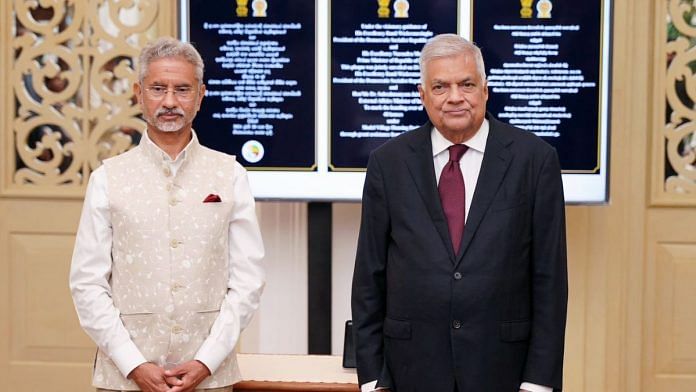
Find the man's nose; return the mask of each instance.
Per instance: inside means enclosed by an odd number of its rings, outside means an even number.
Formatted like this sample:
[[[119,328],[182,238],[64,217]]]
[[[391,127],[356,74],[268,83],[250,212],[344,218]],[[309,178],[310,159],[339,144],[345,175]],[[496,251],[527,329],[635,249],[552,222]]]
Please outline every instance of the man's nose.
[[[453,102],[459,102],[464,101],[465,97],[459,86],[453,86],[453,87],[449,89],[448,101]]]
[[[165,107],[170,108],[177,107],[179,103],[175,95],[173,90],[167,90],[162,100],[162,106]]]

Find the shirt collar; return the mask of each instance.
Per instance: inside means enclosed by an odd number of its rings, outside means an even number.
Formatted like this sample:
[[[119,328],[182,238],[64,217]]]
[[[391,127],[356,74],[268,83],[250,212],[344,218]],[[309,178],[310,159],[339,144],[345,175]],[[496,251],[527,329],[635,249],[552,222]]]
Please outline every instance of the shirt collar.
[[[191,135],[192,135],[191,139],[184,149],[179,153],[177,157],[173,159],[150,139],[147,130],[143,133],[140,144],[146,153],[158,164],[167,163],[173,163],[182,162],[192,157],[199,146],[198,138],[195,131],[192,129]]]
[[[484,120],[481,126],[474,136],[468,140],[463,144],[470,148],[479,152],[484,153],[489,131],[489,124],[488,120],[484,118]],[[453,143],[447,139],[433,126],[431,133],[432,152],[434,157],[449,148]]]

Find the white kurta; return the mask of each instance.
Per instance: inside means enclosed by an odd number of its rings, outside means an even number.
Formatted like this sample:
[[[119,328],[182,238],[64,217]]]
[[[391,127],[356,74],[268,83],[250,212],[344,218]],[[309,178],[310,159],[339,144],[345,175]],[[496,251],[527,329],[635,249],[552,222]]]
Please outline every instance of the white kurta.
[[[240,379],[234,351],[240,331],[247,325],[258,305],[264,282],[261,260],[264,252],[245,169],[233,157],[200,146],[194,132],[191,142],[173,161],[144,134],[139,146],[117,157],[107,160],[90,178],[79,228],[71,267],[70,284],[81,325],[99,347],[93,384],[101,388],[130,390],[138,387],[125,377],[139,364],[150,361],[168,368],[191,359],[201,360],[213,373],[198,388],[213,388],[232,384]],[[208,194],[216,194],[222,200],[218,203],[203,203]]]

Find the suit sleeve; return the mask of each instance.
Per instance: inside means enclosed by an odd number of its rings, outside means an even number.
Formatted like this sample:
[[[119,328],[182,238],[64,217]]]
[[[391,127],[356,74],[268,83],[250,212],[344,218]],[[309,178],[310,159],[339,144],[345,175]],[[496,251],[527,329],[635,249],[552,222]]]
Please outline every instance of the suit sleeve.
[[[528,382],[552,387],[561,390],[568,291],[565,222],[565,207],[560,164],[555,150],[549,148],[540,167],[533,203],[531,268],[532,286],[532,327],[530,344],[523,379]]]
[[[358,377],[360,385],[379,379],[378,386],[389,386],[390,382],[388,373],[384,364],[384,349],[382,332],[386,309],[386,269],[389,240],[390,224],[387,201],[381,169],[377,159],[373,153],[369,160],[363,193],[361,222],[352,287],[352,297],[351,301]]]

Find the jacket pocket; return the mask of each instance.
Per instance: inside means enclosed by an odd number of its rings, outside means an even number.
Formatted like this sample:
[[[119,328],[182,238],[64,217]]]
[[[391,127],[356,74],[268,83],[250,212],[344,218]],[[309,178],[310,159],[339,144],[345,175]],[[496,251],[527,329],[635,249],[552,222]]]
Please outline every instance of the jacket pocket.
[[[162,316],[158,314],[142,312],[144,313],[139,313],[121,314],[120,317],[133,342],[147,360],[151,362],[160,363],[162,354],[167,352],[169,345],[169,333],[168,329],[163,328],[163,323]]]
[[[525,194],[521,196],[516,198],[511,199],[507,199],[493,200],[491,204],[490,210],[491,212],[502,211],[515,208],[520,207],[527,204],[527,198]]]
[[[197,311],[192,318],[190,328],[195,331],[204,331],[204,338],[207,337],[214,323],[218,317],[220,312],[219,308],[214,310]]]
[[[510,321],[501,323],[500,328],[500,336],[502,341],[509,342],[524,341],[529,339],[531,328],[531,321],[527,320],[519,320],[515,321]]]
[[[133,341],[138,340],[141,338],[147,338],[152,334],[156,327],[157,319],[157,315],[151,312],[135,312],[131,313],[121,313],[120,316],[121,320]]]
[[[389,318],[385,318],[383,326],[383,332],[385,336],[396,339],[402,339],[406,340],[411,339],[411,324],[407,321],[397,320]]]

